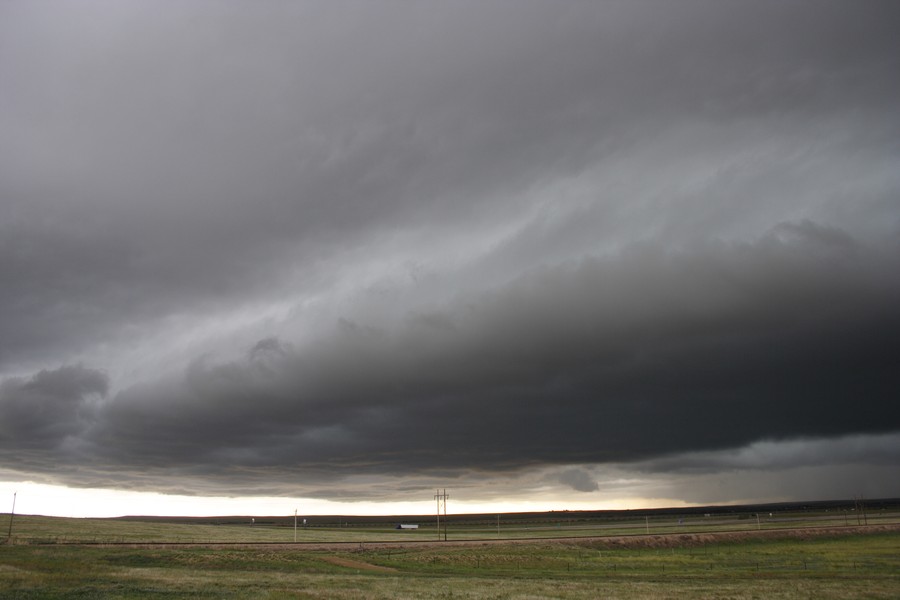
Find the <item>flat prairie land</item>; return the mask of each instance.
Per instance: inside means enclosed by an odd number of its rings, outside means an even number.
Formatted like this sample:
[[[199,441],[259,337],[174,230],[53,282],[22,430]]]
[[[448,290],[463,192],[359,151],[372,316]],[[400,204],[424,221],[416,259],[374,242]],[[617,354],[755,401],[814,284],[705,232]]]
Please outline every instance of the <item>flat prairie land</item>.
[[[146,542],[130,526],[143,531],[144,524],[118,521],[116,537],[133,541],[114,542],[12,541],[0,546],[0,598],[319,598],[324,599],[453,598],[513,600],[621,598],[900,598],[900,524],[763,530],[563,537],[552,539],[463,539],[440,542],[423,536],[370,541],[240,542]],[[179,529],[186,539],[197,533]],[[84,523],[68,524],[77,529]]]

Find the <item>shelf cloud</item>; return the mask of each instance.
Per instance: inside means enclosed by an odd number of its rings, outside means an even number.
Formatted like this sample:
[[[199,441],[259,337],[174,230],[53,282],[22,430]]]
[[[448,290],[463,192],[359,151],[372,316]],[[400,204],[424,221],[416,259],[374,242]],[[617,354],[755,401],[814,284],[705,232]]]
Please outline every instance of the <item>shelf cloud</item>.
[[[893,2],[624,3],[464,2],[424,7],[397,2],[199,2],[161,8],[143,0],[55,7],[15,0],[0,7],[0,119],[0,416],[3,479],[184,494],[271,495],[398,500],[445,481],[479,500],[528,494],[665,497],[688,502],[783,499],[871,490],[895,496],[900,432],[896,356],[900,343],[900,45],[895,34],[900,12]]]

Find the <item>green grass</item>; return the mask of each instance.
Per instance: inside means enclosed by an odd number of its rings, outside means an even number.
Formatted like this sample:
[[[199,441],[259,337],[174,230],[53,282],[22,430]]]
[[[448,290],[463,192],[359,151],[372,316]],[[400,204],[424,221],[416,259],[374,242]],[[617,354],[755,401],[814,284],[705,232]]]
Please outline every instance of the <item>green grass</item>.
[[[31,599],[62,598],[373,598],[570,599],[607,598],[900,598],[900,532],[807,539],[782,538],[664,548],[620,548],[608,540],[543,541],[530,543],[416,548],[355,549],[341,552],[312,550],[301,547],[193,547],[183,548],[10,544],[0,546],[0,597]]]
[[[642,577],[665,576],[670,577],[755,576],[760,573],[772,576],[780,574],[814,576],[821,575],[900,574],[900,533],[825,538],[801,541],[786,539],[745,541],[738,543],[717,543],[698,546],[654,548],[615,548],[603,540],[578,542],[493,546],[477,548],[434,548],[426,550],[391,550],[370,552],[371,562],[400,569],[443,574],[472,573],[533,576],[548,576],[565,572],[567,577],[595,577],[600,573],[622,577],[637,575]]]

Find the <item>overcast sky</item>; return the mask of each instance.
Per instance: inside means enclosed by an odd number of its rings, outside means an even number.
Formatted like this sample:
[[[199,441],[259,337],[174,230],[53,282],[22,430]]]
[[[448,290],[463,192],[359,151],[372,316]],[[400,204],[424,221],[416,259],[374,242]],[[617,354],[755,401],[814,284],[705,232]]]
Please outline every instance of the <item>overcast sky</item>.
[[[302,498],[336,502],[430,502],[435,486],[472,505],[576,507],[900,496],[900,4],[874,1],[492,1],[454,2],[122,1],[42,2],[3,0],[0,7],[0,475],[4,491],[28,481],[54,486],[189,496]]]

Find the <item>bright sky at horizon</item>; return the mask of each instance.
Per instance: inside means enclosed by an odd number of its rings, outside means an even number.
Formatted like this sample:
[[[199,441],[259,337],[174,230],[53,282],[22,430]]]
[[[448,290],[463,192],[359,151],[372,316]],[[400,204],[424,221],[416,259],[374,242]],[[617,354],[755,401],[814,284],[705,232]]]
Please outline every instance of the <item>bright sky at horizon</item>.
[[[0,482],[0,494],[8,494],[9,507],[0,506],[0,514],[11,512],[14,493],[16,514],[82,518],[104,518],[124,516],[260,516],[293,515],[295,508],[300,516],[333,515],[361,516],[376,515],[433,515],[436,504],[434,500],[399,502],[337,502],[319,499],[255,497],[242,498],[179,496],[140,492],[70,488],[25,482]],[[616,510],[694,506],[677,500],[632,498],[598,504],[590,501],[566,502],[558,500],[538,501],[492,502],[486,503],[458,501],[448,489],[448,514],[479,514],[589,510]]]

